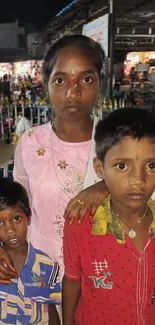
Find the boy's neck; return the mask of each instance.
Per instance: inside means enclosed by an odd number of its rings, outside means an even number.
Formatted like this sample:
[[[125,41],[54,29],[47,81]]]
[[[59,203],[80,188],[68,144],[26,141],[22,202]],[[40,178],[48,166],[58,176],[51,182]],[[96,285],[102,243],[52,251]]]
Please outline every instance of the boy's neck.
[[[122,205],[118,202],[112,198],[111,199],[111,208],[114,213],[115,216],[119,215],[118,216],[120,220],[125,221],[125,222],[132,227],[138,219],[141,219],[144,215],[146,211],[146,215],[147,214],[146,207],[146,203],[141,206],[142,207],[136,208],[130,208]]]
[[[8,253],[13,263],[13,264],[18,276],[19,276],[21,270],[23,266],[24,265],[27,258],[28,250],[28,244],[26,240],[25,243],[21,246],[17,248],[12,248],[3,246],[4,248]]]

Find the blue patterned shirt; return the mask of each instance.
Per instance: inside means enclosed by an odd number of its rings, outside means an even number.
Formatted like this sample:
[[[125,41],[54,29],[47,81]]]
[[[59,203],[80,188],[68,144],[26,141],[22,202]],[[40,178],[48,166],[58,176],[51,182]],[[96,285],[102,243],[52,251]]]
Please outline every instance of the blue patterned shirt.
[[[13,325],[21,325],[38,324],[36,325],[48,324],[48,305],[49,303],[61,305],[61,291],[60,284],[58,280],[59,267],[57,263],[52,261],[48,256],[39,250],[33,248],[32,244],[29,244],[27,260],[21,270],[20,275],[18,279],[13,281],[12,285],[4,285],[0,284],[0,325],[6,324]]]

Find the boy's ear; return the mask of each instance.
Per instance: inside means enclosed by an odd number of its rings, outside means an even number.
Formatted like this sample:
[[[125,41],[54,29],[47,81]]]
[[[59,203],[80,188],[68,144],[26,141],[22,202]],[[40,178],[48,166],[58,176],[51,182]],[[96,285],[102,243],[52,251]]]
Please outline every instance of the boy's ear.
[[[28,218],[28,225],[32,224],[31,223],[31,216],[26,217]]]
[[[93,164],[94,168],[95,171],[97,176],[99,177],[97,178],[104,179],[104,170],[103,165],[101,161],[102,160],[99,160],[96,156],[93,160]]]

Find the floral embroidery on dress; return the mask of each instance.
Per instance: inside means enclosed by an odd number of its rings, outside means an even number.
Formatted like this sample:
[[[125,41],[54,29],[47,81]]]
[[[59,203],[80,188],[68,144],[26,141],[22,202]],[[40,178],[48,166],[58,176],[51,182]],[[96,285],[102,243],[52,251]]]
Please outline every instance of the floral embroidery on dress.
[[[28,131],[28,136],[31,137],[32,136],[34,132],[33,129],[32,129]]]
[[[46,151],[46,149],[44,148],[40,148],[36,151],[39,157],[40,156],[44,156],[44,155]]]
[[[66,169],[67,165],[68,167],[68,162],[67,164],[66,160],[60,160],[58,165],[60,168],[61,169]]]
[[[79,192],[83,190],[85,174],[83,173],[77,168],[71,165],[70,165],[66,172],[66,176],[70,177],[70,179],[67,179],[64,184],[63,187],[65,192],[69,194],[77,195]]]

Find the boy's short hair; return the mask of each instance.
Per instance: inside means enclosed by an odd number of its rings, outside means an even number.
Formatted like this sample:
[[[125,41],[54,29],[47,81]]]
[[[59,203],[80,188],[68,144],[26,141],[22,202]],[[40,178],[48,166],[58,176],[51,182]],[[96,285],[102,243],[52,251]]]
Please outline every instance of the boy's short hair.
[[[6,210],[10,207],[15,206],[13,205],[18,205],[26,216],[29,217],[31,216],[31,211],[28,196],[26,191],[21,184],[18,183],[8,178],[0,178],[0,211],[5,210]]]
[[[95,134],[96,152],[97,158],[104,162],[105,156],[108,151],[115,145],[119,143],[121,139],[128,136],[136,139],[140,140],[145,137],[149,138],[153,142],[155,142],[155,117],[152,112],[145,109],[139,108],[127,108],[123,109],[118,109],[106,115],[103,120],[99,121],[97,125]]]

